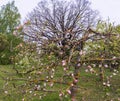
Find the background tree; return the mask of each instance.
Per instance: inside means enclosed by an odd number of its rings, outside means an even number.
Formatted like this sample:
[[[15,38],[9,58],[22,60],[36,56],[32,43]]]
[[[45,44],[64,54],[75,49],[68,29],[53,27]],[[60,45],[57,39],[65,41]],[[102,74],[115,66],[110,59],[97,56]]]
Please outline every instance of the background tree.
[[[68,40],[71,41],[80,41],[82,37],[86,35],[86,31],[88,31],[89,27],[91,27],[95,25],[96,21],[96,11],[93,11],[90,7],[90,3],[86,0],[77,0],[70,2],[55,0],[50,0],[50,2],[48,2],[45,0],[46,1],[42,1],[37,5],[39,6],[35,8],[33,12],[30,13],[27,20],[30,21],[30,26],[27,26],[25,30],[24,31],[26,35],[30,36],[30,40],[31,39],[40,43],[41,44],[47,43],[48,44],[52,42],[60,46],[64,46],[66,45]]]
[[[18,32],[15,31],[15,30],[18,26],[20,23],[20,12],[19,14],[18,9],[15,5],[15,2],[13,1],[8,3],[7,4],[2,6],[0,10],[0,32],[1,34],[0,35],[1,39],[2,43],[1,41],[2,46],[0,46],[0,49],[1,47],[2,51],[0,51],[0,56],[1,54],[0,60],[0,64],[10,64],[11,62],[11,57],[15,56],[16,52],[15,53],[14,49],[21,41],[22,43],[22,39],[18,38],[19,36],[12,35]],[[7,41],[7,45],[6,46],[6,42],[2,40],[6,40]],[[2,35],[2,34],[6,34],[7,35]],[[4,50],[3,48],[4,46]]]
[[[19,14],[18,9],[15,5],[15,2],[13,1],[8,3],[7,4],[2,6],[0,10],[0,33],[12,34],[14,30],[20,23],[20,12]]]

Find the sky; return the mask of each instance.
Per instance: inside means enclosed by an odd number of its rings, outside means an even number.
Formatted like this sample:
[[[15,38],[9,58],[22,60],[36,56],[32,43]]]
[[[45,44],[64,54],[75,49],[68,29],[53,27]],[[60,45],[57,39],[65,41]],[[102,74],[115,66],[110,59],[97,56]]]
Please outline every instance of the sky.
[[[91,3],[91,8],[95,10],[98,10],[99,12],[99,14],[103,20],[107,20],[109,18],[111,22],[115,23],[116,24],[120,24],[120,12],[119,14],[120,6],[120,0],[89,0]],[[22,21],[24,21],[24,19],[28,14],[30,12],[34,9],[32,8],[35,8],[40,0],[15,0],[15,4],[18,8],[22,18]],[[7,3],[9,1],[13,1],[11,0],[0,0],[0,6],[2,6],[2,5]]]

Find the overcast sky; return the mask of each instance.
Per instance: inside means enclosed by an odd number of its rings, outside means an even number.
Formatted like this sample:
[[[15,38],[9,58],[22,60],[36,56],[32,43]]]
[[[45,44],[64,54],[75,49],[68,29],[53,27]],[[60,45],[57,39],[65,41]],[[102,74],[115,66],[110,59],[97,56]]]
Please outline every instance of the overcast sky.
[[[111,22],[115,22],[115,24],[120,24],[120,12],[119,14],[120,6],[120,0],[90,0],[91,4],[91,7],[94,9],[99,11],[101,16],[104,20],[107,20],[109,18]],[[17,8],[18,6],[19,12],[20,12],[22,17],[22,22],[23,20],[28,13],[29,12],[31,12],[33,8],[37,6],[37,3],[41,0],[15,0],[16,4]],[[0,0],[0,6],[2,6],[2,5],[7,3],[9,1],[13,1],[11,0]]]

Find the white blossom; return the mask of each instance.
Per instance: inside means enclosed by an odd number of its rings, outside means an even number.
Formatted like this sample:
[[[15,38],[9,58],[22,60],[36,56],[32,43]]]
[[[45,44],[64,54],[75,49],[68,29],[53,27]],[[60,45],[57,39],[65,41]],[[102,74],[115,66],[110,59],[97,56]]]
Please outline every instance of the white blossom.
[[[4,91],[5,94],[8,94],[8,91]]]

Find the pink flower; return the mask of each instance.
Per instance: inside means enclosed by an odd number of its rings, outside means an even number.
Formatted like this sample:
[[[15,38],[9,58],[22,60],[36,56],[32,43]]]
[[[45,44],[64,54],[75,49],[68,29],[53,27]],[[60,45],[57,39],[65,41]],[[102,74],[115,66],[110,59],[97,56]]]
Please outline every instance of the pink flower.
[[[59,96],[60,97],[64,94],[60,93]]]
[[[67,90],[68,94],[71,94],[71,91],[69,90]]]
[[[74,74],[72,72],[71,76],[74,77]]]
[[[22,47],[23,45],[24,44],[20,43],[19,46]]]
[[[24,97],[22,100],[23,101],[25,101]]]
[[[65,71],[68,69],[64,68],[64,72]]]
[[[72,86],[74,86],[73,82],[71,85]]]
[[[81,64],[79,63],[77,65],[79,68]]]
[[[17,36],[18,33],[15,31],[14,30],[13,35]]]
[[[88,68],[91,68],[90,64],[89,66],[88,64]]]
[[[83,51],[81,50],[79,54],[82,55],[83,55]]]
[[[62,66],[65,66],[66,64],[66,60],[63,60],[62,62]]]
[[[76,79],[74,79],[74,82],[77,83],[79,81]]]
[[[54,86],[53,85],[52,81],[50,84],[50,87]]]

